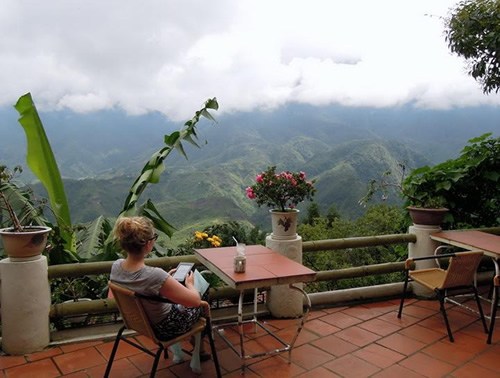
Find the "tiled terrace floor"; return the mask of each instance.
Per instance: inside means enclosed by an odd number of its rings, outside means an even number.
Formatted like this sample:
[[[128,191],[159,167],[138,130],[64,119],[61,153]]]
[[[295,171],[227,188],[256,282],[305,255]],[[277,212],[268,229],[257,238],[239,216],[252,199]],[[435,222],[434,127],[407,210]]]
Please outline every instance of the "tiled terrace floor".
[[[292,354],[292,364],[287,363],[286,355],[276,356],[251,360],[245,373],[245,377],[406,377],[500,377],[500,330],[495,334],[492,345],[486,345],[486,337],[480,324],[470,312],[448,304],[450,322],[456,341],[450,344],[436,301],[408,300],[401,320],[396,317],[398,301],[389,301],[346,307],[338,307],[313,310]],[[112,340],[101,340],[52,347],[40,352],[24,356],[0,356],[0,377],[70,377],[74,378],[93,377],[102,377],[112,345]],[[122,342],[110,376],[115,377],[147,377],[153,359]],[[234,353],[216,336],[219,357],[224,377],[240,377],[239,362]],[[187,362],[175,365],[169,360],[161,361],[156,377],[194,377]],[[286,339],[293,331],[294,320],[270,320],[266,323]],[[257,351],[261,345],[271,346],[272,341],[260,331],[250,336],[247,346],[250,351]],[[203,377],[215,377],[212,361],[202,363]],[[141,339],[147,345],[151,345],[147,340]]]

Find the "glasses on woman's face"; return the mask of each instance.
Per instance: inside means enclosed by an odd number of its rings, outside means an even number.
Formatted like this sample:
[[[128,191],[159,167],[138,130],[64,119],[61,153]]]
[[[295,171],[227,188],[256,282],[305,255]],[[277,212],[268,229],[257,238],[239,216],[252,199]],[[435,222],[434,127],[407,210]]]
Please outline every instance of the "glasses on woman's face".
[[[148,239],[149,241],[153,240],[155,241],[157,240],[159,235],[156,233],[154,233],[152,237]]]

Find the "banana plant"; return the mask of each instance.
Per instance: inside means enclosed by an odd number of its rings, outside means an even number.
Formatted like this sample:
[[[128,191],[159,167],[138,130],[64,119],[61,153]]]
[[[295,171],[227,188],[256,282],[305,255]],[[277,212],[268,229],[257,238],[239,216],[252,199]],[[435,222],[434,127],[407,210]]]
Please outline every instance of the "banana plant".
[[[202,116],[214,122],[215,120],[208,109],[218,110],[218,104],[216,98],[212,98],[207,100],[202,108],[196,112],[192,119],[188,120],[180,130],[164,137],[165,146],[153,154],[142,170],[130,189],[122,210],[119,216],[143,215],[151,219],[158,230],[171,237],[175,228],[164,219],[150,200],[147,200],[142,206],[137,206],[137,201],[149,183],[155,184],[159,182],[161,174],[165,169],[164,161],[171,152],[176,150],[187,159],[187,155],[181,142],[185,141],[199,148],[197,141],[196,126]]]
[[[188,120],[180,130],[164,136],[165,146],[153,154],[141,171],[139,175],[132,185],[127,196],[119,216],[128,216],[141,215],[151,219],[156,229],[171,237],[175,229],[159,212],[152,201],[148,198],[143,204],[138,205],[139,198],[149,183],[154,184],[159,182],[161,174],[165,169],[164,161],[172,151],[176,150],[187,159],[187,155],[184,149],[183,140],[199,148],[197,141],[196,126],[202,116],[216,123],[208,109],[218,110],[218,104],[215,97],[206,101],[203,107],[195,113],[192,119]],[[118,250],[112,236],[112,228],[107,221],[100,219],[93,222],[84,233],[79,233],[82,243],[78,248],[78,256],[86,256],[89,261],[104,261],[115,260],[118,256]],[[164,251],[158,250],[161,255]],[[94,253],[100,251],[99,255]]]
[[[15,106],[20,115],[19,122],[24,129],[27,140],[27,164],[46,189],[51,207],[57,223],[64,250],[59,255],[62,262],[77,262],[75,236],[71,221],[69,207],[59,169],[43,126],[32,98],[31,94],[27,93],[19,98]]]

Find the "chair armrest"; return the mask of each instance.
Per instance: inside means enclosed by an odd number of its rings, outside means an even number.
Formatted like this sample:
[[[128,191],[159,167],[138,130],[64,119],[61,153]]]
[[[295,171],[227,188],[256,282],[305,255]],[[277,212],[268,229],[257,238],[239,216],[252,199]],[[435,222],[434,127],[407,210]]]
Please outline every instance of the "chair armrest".
[[[209,303],[205,301],[201,301],[201,305],[200,306],[202,309],[203,313],[203,317],[210,319],[211,317],[211,312]]]
[[[434,255],[430,256],[426,256],[409,258],[408,257],[407,261],[410,260],[417,261],[433,259],[449,257],[453,257],[458,253],[445,253],[447,254]]]
[[[437,259],[450,257],[454,257],[457,253],[446,253],[448,254],[435,255],[418,257],[414,257],[406,259],[405,264],[405,270],[413,270],[414,268],[414,262],[417,261]]]

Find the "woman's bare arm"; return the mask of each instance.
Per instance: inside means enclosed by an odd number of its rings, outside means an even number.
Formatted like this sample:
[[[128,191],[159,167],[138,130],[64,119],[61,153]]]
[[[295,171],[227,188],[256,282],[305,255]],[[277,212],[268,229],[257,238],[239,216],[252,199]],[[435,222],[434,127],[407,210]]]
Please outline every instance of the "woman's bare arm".
[[[171,277],[167,278],[164,283],[160,290],[160,295],[166,298],[175,303],[183,305],[187,307],[197,307],[201,305],[201,300],[199,292],[195,289],[194,284],[194,276],[191,271],[186,278],[184,285],[179,282]]]

